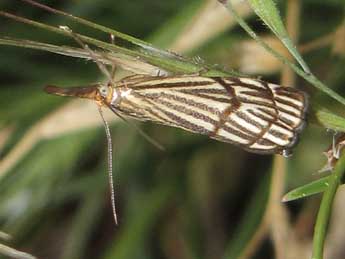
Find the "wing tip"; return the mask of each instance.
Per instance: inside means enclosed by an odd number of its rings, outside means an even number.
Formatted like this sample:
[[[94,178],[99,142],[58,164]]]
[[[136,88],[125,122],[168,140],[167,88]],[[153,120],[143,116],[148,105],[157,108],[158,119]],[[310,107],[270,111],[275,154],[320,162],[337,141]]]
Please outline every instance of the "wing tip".
[[[309,95],[306,93],[297,89],[293,89],[299,92],[298,93],[303,99],[302,103],[303,103],[301,111],[300,122],[293,130],[293,136],[291,140],[288,145],[285,146],[280,148],[279,154],[283,155],[284,157],[288,157],[292,155],[292,149],[299,143],[300,139],[300,135],[307,125],[307,116],[309,108]]]

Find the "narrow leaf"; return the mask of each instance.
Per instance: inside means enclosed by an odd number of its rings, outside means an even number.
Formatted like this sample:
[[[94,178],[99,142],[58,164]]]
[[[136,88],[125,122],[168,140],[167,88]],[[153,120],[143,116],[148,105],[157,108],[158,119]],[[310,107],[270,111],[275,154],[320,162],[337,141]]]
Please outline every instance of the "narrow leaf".
[[[316,112],[316,116],[319,122],[326,128],[334,130],[340,132],[345,132],[345,118],[344,118],[333,113],[325,109],[321,109],[317,111]]]
[[[310,183],[306,184],[291,191],[284,195],[282,199],[283,202],[286,202],[306,197],[319,193],[324,192],[326,188],[327,188],[329,184],[330,176],[327,176],[320,179],[314,181]]]

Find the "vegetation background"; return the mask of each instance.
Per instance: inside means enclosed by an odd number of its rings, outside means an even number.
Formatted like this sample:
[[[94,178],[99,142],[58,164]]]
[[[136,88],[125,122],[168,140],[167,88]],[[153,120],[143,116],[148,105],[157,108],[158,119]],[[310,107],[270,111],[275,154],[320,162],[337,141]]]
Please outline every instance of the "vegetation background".
[[[286,159],[248,153],[233,146],[179,130],[149,123],[139,123],[142,129],[165,146],[166,151],[162,152],[150,144],[131,127],[116,119],[115,115],[108,113],[114,144],[114,175],[119,226],[114,225],[110,203],[106,161],[107,155],[105,134],[95,103],[83,100],[73,100],[51,96],[42,91],[44,85],[53,84],[66,86],[85,85],[105,80],[95,64],[83,60],[39,51],[0,45],[0,214],[1,230],[11,235],[11,240],[2,240],[6,244],[40,258],[282,258],[306,258],[310,256],[313,229],[321,195],[287,203],[279,202],[285,192],[319,177],[318,171],[327,161],[322,153],[331,143],[333,135],[313,119],[313,107],[320,105],[344,115],[342,107],[310,86],[302,78],[297,78],[249,38],[217,1],[183,0],[168,1],[140,0],[63,1],[59,0],[43,3],[147,41],[160,48],[173,50],[195,58],[197,62],[233,69],[272,82],[287,82],[309,93],[311,101],[308,126],[303,133],[293,156]],[[345,39],[344,0],[277,1],[279,10],[287,22],[287,27],[308,64],[318,78],[340,94],[344,96]],[[87,28],[19,1],[0,1],[0,9],[49,24],[70,26],[75,31],[110,42],[109,36]],[[345,216],[344,191],[340,188],[333,210],[324,258],[345,258],[345,233],[339,229]],[[68,38],[24,25],[5,18],[0,18],[0,35],[48,42],[60,45],[78,45]],[[244,1],[234,1],[240,13],[258,33],[283,54],[288,54]]]

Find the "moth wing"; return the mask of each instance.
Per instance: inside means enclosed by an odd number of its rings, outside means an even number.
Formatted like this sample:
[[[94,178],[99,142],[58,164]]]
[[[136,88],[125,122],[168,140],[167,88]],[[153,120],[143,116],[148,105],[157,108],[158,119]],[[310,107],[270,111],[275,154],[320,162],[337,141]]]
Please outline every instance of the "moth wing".
[[[307,100],[303,92],[289,87],[284,87],[249,78],[224,78],[216,77],[212,78],[196,76],[184,77],[155,77],[137,81],[131,85],[126,85],[132,89],[131,94],[125,98],[117,108],[125,114],[141,120],[148,120],[166,125],[180,128],[197,133],[204,134],[218,140],[235,144],[251,152],[260,153],[284,153],[296,144],[297,138],[305,123],[305,116]]]
[[[299,133],[301,132],[305,125],[305,115],[307,108],[307,96],[302,92],[293,88],[272,84],[259,80],[244,78],[237,78],[235,79],[224,79],[225,84],[229,84],[234,89],[235,97],[240,104],[237,110],[230,114],[224,126],[231,127],[241,131],[249,142],[241,145],[248,151],[259,153],[282,153],[287,154],[292,147],[297,143]],[[223,133],[220,130],[219,134]]]

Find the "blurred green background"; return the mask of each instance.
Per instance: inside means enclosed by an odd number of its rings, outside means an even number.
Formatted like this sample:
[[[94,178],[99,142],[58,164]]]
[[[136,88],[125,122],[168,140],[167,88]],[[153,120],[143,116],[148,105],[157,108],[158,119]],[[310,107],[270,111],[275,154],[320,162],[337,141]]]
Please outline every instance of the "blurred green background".
[[[93,62],[32,50],[0,45],[0,170],[9,165],[8,170],[0,171],[0,210],[1,230],[12,236],[12,242],[2,242],[40,258],[237,258],[245,252],[257,231],[266,209],[270,188],[273,156],[249,154],[233,146],[179,130],[149,123],[139,123],[142,129],[161,143],[167,150],[162,152],[150,144],[129,125],[114,119],[111,124],[114,147],[114,176],[119,226],[113,224],[106,165],[106,139],[96,105],[84,100],[73,101],[73,106],[68,106],[72,100],[48,95],[42,91],[45,84],[53,84],[66,86],[83,85],[105,80]],[[186,0],[163,1],[155,0],[119,0],[75,1],[41,1],[49,5],[152,43],[159,47],[172,49],[216,66],[232,68],[279,84],[281,66],[262,51],[235,23],[231,23],[219,13],[215,7],[216,1]],[[301,51],[311,68],[320,79],[337,92],[344,96],[345,67],[344,32],[344,1],[300,0],[299,30]],[[293,156],[287,159],[287,177],[283,180],[285,192],[319,177],[316,173],[326,161],[321,152],[331,143],[332,134],[313,122],[313,109],[310,109],[309,123]],[[286,204],[289,226],[307,253],[320,196]],[[109,36],[72,23],[64,18],[43,11],[19,1],[0,1],[0,9],[49,24],[71,26],[74,31],[93,36],[109,42]],[[63,45],[76,45],[72,40],[0,17],[0,36],[9,36]],[[310,94],[312,106],[316,103],[343,114],[341,107],[317,92],[298,77],[296,85]],[[262,235],[250,258],[275,258],[276,249],[271,235]],[[260,35],[270,35],[269,31],[250,10],[242,14]],[[279,1],[278,6],[284,17],[290,1]],[[204,32],[204,37],[196,37]]]

